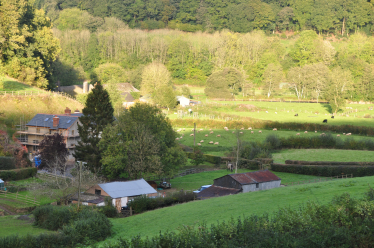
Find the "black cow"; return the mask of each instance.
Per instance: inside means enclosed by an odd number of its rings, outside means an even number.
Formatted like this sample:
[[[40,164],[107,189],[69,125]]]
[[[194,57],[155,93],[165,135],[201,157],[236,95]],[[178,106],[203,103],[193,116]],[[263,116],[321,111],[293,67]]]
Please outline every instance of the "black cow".
[[[325,119],[324,118],[323,123],[327,123],[327,119]]]
[[[334,119],[334,116],[331,116],[332,119]]]
[[[298,116],[298,113],[297,113],[293,116]]]

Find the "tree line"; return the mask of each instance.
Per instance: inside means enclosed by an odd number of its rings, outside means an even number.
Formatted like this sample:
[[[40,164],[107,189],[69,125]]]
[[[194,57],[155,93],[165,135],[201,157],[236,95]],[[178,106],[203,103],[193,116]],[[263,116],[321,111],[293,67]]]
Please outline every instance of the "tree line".
[[[123,1],[117,0],[104,1],[96,0],[36,0],[35,5],[39,8],[43,8],[54,21],[64,9],[75,8],[86,11],[96,18],[91,20],[89,25],[94,28],[101,18],[112,17],[118,18],[133,28],[152,29],[157,29],[166,27],[186,31],[215,31],[225,29],[229,29],[235,32],[245,33],[254,30],[263,30],[267,32],[272,32],[290,30],[294,31],[312,29],[322,33],[330,33],[345,35],[361,30],[369,34],[373,32],[374,10],[373,2],[364,0],[335,0],[331,1],[319,0],[233,0],[224,2],[215,0],[211,1],[197,0],[127,0]]]

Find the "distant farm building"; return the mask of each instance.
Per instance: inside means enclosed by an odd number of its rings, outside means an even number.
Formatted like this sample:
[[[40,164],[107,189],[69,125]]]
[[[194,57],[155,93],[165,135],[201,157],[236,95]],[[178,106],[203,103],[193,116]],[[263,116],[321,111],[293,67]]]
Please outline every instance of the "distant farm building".
[[[271,172],[267,170],[260,170],[262,171],[249,172],[245,173],[233,174],[226,175],[220,178],[214,179],[214,184],[210,187],[204,190],[197,194],[197,198],[201,199],[213,197],[222,196],[240,193],[270,189],[280,187],[281,179]]]

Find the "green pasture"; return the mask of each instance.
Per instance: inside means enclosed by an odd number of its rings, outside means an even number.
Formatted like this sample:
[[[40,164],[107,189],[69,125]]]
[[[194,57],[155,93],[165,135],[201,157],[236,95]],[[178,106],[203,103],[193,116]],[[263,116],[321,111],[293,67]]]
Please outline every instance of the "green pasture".
[[[18,219],[20,215],[14,215],[10,216],[1,216],[0,219],[0,225],[1,229],[0,233],[0,237],[4,237],[12,235],[16,235],[23,236],[30,234],[33,235],[37,235],[43,233],[52,233],[52,231],[49,231],[44,229],[38,228],[33,226],[31,221],[29,220],[22,220]]]
[[[212,129],[213,133],[214,134],[210,134],[210,130],[203,127],[197,127],[197,130],[203,129],[202,131],[196,132],[195,141],[196,139],[196,145],[202,140],[204,140],[200,147],[202,152],[205,154],[209,154],[221,156],[225,156],[229,154],[233,149],[237,142],[237,136],[234,130],[225,131],[224,129]],[[317,136],[321,134],[318,130],[316,134],[314,131],[309,131],[308,133],[304,133],[304,130],[296,131],[284,131],[280,130],[276,131],[261,129],[262,133],[259,133],[260,129],[252,130],[248,130],[248,127],[244,127],[246,130],[238,130],[239,132],[243,132],[243,134],[239,134],[240,139],[245,142],[263,142],[269,134],[274,134],[280,137],[289,138],[287,137],[295,136],[298,132],[302,137],[306,136],[309,137],[313,136]],[[182,144],[190,147],[194,147],[194,136],[189,136],[193,133],[191,128],[185,128],[185,131],[181,131],[177,134],[179,138],[178,142]],[[361,136],[357,135],[345,136],[341,134],[340,138],[345,139],[349,137],[352,137],[356,139],[374,139],[374,137]],[[210,141],[219,142],[219,145],[208,144]],[[217,137],[217,135],[221,135],[221,137]],[[205,137],[206,134],[209,137]],[[184,135],[182,138],[182,133]],[[253,131],[253,134],[250,132]],[[182,128],[178,128],[177,130]]]
[[[21,83],[15,80],[8,77],[0,77],[0,81],[3,81],[3,86],[4,87],[0,88],[0,91],[40,91],[40,89],[31,86],[24,83]]]
[[[362,177],[364,178],[341,179],[325,182],[283,187],[273,189],[214,198],[206,200],[200,200],[164,208],[152,211],[126,218],[112,219],[114,235],[110,240],[115,240],[121,237],[126,239],[138,234],[144,237],[151,237],[157,235],[161,232],[172,231],[176,231],[182,226],[192,226],[205,223],[209,225],[219,222],[226,221],[232,218],[237,218],[241,216],[249,216],[253,214],[261,215],[265,213],[271,213],[285,207],[297,208],[301,204],[310,200],[317,201],[322,204],[331,201],[332,197],[347,192],[354,197],[361,198],[368,189],[368,184],[373,185],[374,181],[374,177]]]
[[[271,155],[273,155],[274,163],[283,163],[287,160],[292,160],[315,161],[332,161],[343,162],[341,161],[348,162],[374,162],[374,151],[349,150],[329,149],[288,149],[290,150],[284,149],[286,150],[281,150],[276,152]]]
[[[188,175],[171,179],[172,188],[179,190],[183,189],[184,190],[196,190],[201,187],[199,186],[213,184],[213,180],[226,175],[236,173],[226,170],[217,170],[215,171],[209,171],[193,174]],[[277,172],[272,172],[282,179],[282,184],[288,184],[292,182],[296,182],[300,181],[316,179],[320,177],[306,175],[302,175],[289,173]],[[255,170],[238,169],[238,173],[248,172],[255,171]]]

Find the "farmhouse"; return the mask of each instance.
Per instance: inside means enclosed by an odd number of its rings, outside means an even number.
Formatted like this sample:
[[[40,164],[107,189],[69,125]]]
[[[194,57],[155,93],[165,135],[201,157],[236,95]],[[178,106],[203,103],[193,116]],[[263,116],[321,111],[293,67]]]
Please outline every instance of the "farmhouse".
[[[254,191],[269,189],[273,188],[280,187],[281,179],[271,172],[267,170],[263,170],[259,171],[235,174],[231,174],[215,179],[214,180],[214,185],[217,186],[229,188],[237,189],[244,193]]]
[[[122,182],[113,182],[101,184],[98,184],[92,187],[85,192],[87,194],[92,194],[103,197],[108,196],[112,198],[112,204],[116,207],[119,212],[122,207],[126,207],[128,202],[135,197],[143,195],[149,196],[148,197],[157,195],[157,191],[151,186],[143,179],[139,179],[137,180]]]
[[[21,127],[21,131],[16,132],[20,135],[19,139],[22,144],[25,145],[29,153],[36,153],[39,148],[39,143],[43,140],[45,136],[52,135],[58,133],[64,137],[66,145],[69,151],[69,160],[74,160],[73,156],[76,144],[80,141],[80,137],[78,131],[78,126],[79,118],[83,115],[77,110],[72,114],[70,109],[66,108],[64,114],[38,114],[33,117],[24,127]]]

